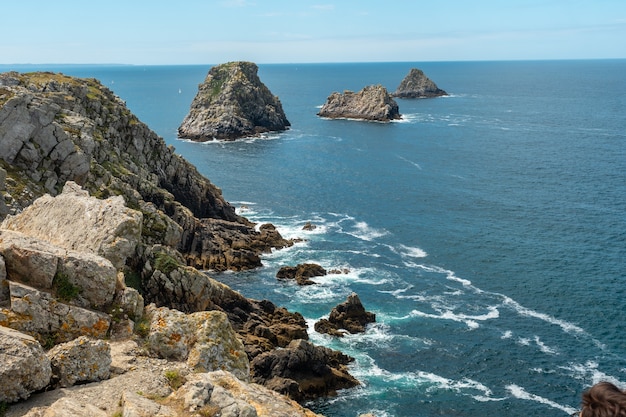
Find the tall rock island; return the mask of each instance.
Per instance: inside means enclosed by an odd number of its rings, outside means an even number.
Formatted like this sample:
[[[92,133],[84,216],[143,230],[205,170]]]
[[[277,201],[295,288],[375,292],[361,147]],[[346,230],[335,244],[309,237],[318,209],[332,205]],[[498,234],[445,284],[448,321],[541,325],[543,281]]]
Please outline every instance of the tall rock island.
[[[329,118],[342,118],[366,120],[371,121],[388,122],[392,120],[401,118],[398,105],[385,88],[381,85],[372,85],[364,88],[358,92],[348,91],[341,93],[335,92],[330,95],[327,100],[318,113],[318,116]]]
[[[403,98],[429,98],[449,95],[447,93],[447,92],[437,87],[435,83],[426,76],[422,70],[416,68],[412,68],[407,76],[402,81],[396,90],[393,94],[394,97]]]
[[[256,136],[262,133],[273,131],[285,131],[290,125],[282,108],[280,100],[262,83],[257,74],[258,68],[256,64],[249,62],[231,62],[212,67],[203,83],[199,85],[198,92],[191,105],[190,110],[178,130],[179,137],[203,142],[216,139],[225,140],[233,140],[244,137]]]

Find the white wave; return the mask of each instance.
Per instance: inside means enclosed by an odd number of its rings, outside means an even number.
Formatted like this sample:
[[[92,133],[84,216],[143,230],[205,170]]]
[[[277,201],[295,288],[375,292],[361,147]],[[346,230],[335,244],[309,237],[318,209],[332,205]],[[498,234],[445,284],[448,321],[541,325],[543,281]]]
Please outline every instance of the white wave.
[[[540,348],[541,352],[554,355],[559,354],[557,350],[548,346],[543,342],[540,340],[539,336],[535,336],[534,340],[537,346]]]
[[[370,226],[364,221],[359,221],[355,223],[352,231],[344,232],[359,239],[366,241],[372,241],[388,234],[388,232],[384,230],[376,229]]]
[[[422,170],[422,167],[417,163],[401,156],[397,155],[396,155],[398,158],[406,162],[407,162],[417,168],[417,169]]]
[[[428,256],[428,254],[422,249],[418,247],[411,247],[401,244],[399,247],[400,254],[408,257],[415,258],[423,258]]]
[[[569,414],[575,413],[578,409],[568,406],[559,404],[555,402],[540,396],[533,394],[527,392],[524,388],[514,384],[505,386],[510,393],[513,397],[520,399],[533,401],[550,406],[550,407],[561,410]]]
[[[577,379],[588,381],[588,385],[591,386],[599,382],[606,381],[622,387],[626,385],[626,384],[615,377],[607,374],[599,370],[599,363],[592,361],[588,361],[583,364],[571,364],[560,368],[570,372],[571,376]]]
[[[423,317],[437,319],[448,320],[465,323],[469,329],[473,330],[479,327],[479,321],[485,321],[498,318],[499,316],[499,312],[496,306],[488,306],[489,312],[481,315],[471,315],[455,313],[449,310],[444,311],[439,314],[424,313],[418,310],[412,310],[409,316],[414,317]]]
[[[508,330],[502,334],[501,339],[508,339],[512,338],[512,331]]]
[[[547,314],[538,312],[535,311],[522,306],[518,303],[509,297],[503,295],[504,299],[504,304],[513,307],[516,312],[521,315],[524,316],[536,318],[549,323],[556,325],[560,327],[567,333],[572,333],[585,334],[585,331],[581,328],[573,324],[553,317]]]

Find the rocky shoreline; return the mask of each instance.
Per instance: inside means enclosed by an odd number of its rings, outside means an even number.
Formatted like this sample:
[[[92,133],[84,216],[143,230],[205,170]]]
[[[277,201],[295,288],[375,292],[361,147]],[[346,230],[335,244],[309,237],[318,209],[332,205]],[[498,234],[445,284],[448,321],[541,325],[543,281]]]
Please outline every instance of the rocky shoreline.
[[[131,410],[147,407],[172,416],[203,415],[200,410],[234,416],[315,415],[284,397],[276,397],[261,384],[298,401],[327,395],[359,384],[347,371],[349,356],[309,343],[304,317],[265,300],[251,300],[209,277],[203,270],[244,270],[261,266],[261,254],[294,244],[282,238],[272,225],[257,226],[237,214],[218,189],[129,111],[124,102],[97,81],[50,73],[0,74],[0,218],[4,219],[0,231],[0,354],[0,403],[12,403],[7,415],[136,415]],[[189,377],[179,386],[123,389],[118,385],[141,365],[147,363],[153,373],[143,382],[163,381],[169,368]],[[91,374],[72,365],[88,363],[93,370],[107,368],[117,343],[133,347],[123,351],[129,367],[109,365],[109,372]],[[66,366],[46,367],[55,348],[77,353]],[[114,399],[108,409],[81,391],[109,386],[113,393],[92,395]],[[40,390],[50,390],[35,397],[48,399],[42,409],[28,398]],[[34,362],[19,362],[21,356],[4,352],[27,351]],[[82,347],[104,339],[107,346]],[[285,413],[274,410],[275,404],[284,404]],[[42,371],[27,363],[43,363]]]

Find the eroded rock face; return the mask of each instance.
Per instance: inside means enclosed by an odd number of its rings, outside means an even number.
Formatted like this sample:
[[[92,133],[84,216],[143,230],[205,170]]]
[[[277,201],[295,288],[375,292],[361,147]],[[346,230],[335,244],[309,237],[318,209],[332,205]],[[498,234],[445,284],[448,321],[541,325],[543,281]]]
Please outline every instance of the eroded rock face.
[[[199,87],[198,92],[191,105],[190,111],[183,121],[178,131],[180,137],[197,141],[207,141],[217,139],[232,140],[243,137],[254,136],[265,132],[286,130],[290,125],[285,115],[278,97],[272,95],[269,89],[262,83],[257,74],[258,68],[253,62],[232,62],[212,67],[205,80]]]
[[[386,122],[401,118],[398,105],[392,97],[384,87],[380,85],[372,85],[364,88],[358,92],[346,91],[343,93],[334,92],[328,97],[326,102],[319,112],[317,116],[331,118],[344,118]]]
[[[353,359],[348,356],[324,347],[316,346],[306,340],[294,340],[284,349],[276,350],[259,355],[251,363],[252,381],[258,383],[290,397],[297,401],[335,394],[337,390],[356,386],[360,383],[345,371],[345,366]]]
[[[396,90],[393,94],[394,97],[405,98],[429,98],[449,95],[445,91],[437,87],[435,83],[426,76],[422,70],[416,68],[412,68],[407,76],[402,81]]]
[[[108,378],[110,374],[111,356],[111,350],[109,344],[102,340],[96,340],[81,336],[71,341],[57,345],[46,354],[50,360],[53,376],[55,383],[62,387],[68,387],[80,382],[91,382],[103,380]]]
[[[150,333],[147,339],[149,350],[162,357],[177,360],[185,360],[191,369],[198,372],[207,372],[222,369],[230,371],[239,378],[247,381],[249,377],[249,362],[242,343],[237,336],[224,313],[216,311],[207,311],[194,313],[189,315],[162,307],[158,309],[151,305],[147,311],[150,321]]]
[[[47,386],[52,375],[50,363],[41,346],[35,339],[27,335],[5,327],[0,326],[0,402],[11,403],[29,397],[31,393]]]

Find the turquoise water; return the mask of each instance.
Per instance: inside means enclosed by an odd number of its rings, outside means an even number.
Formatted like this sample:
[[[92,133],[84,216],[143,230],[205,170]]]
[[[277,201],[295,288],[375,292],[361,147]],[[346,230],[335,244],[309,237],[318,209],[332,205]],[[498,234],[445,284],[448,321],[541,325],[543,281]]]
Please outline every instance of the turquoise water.
[[[335,339],[309,331],[314,342],[346,351],[357,359],[351,371],[364,385],[309,405],[328,416],[354,416],[368,411],[383,416],[566,416],[577,408],[581,391],[599,380],[610,380],[626,388],[626,335],[624,331],[626,262],[626,61],[588,61],[261,65],[258,75],[281,101],[293,129],[283,133],[230,143],[191,143],[178,140],[175,133],[209,67],[76,67],[50,68],[74,75],[96,77],[125,100],[131,109],[217,185],[242,214],[255,221],[274,223],[285,236],[306,238],[306,242],[267,256],[259,271],[213,275],[249,297],[265,298],[303,313],[311,324],[356,291],[367,309],[377,314],[377,322],[365,334]],[[397,100],[404,120],[388,124],[320,119],[315,114],[330,93],[379,83],[393,91],[412,66],[420,68],[451,96],[426,100]],[[314,286],[300,287],[275,280],[279,266],[314,261],[328,269],[347,268],[350,273],[319,278]],[[310,233],[300,230],[308,220],[319,227]]]

